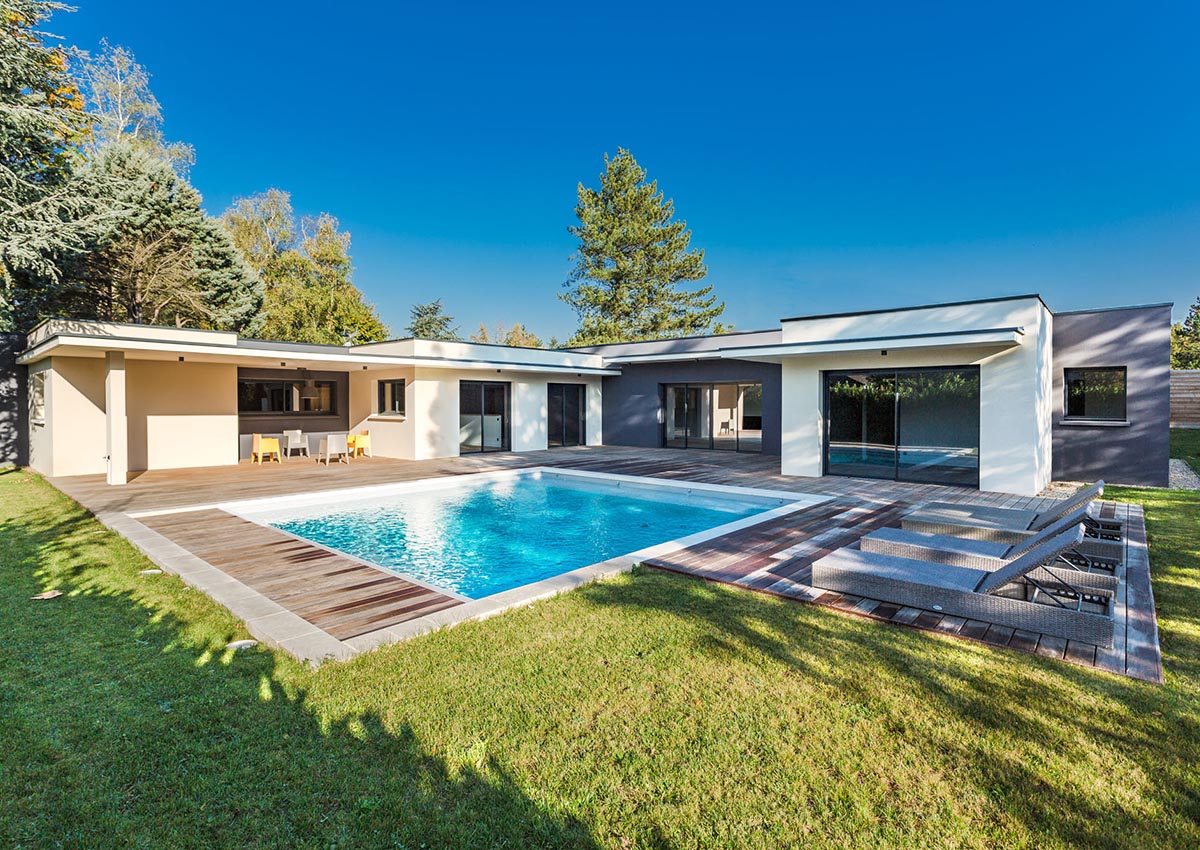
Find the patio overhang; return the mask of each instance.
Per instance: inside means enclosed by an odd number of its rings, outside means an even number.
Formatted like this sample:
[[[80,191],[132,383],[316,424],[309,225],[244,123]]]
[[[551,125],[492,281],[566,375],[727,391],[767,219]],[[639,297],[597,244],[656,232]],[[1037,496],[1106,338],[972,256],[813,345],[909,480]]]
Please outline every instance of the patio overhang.
[[[593,376],[620,375],[620,369],[607,366],[598,356],[563,354],[533,350],[506,350],[506,357],[486,357],[488,347],[464,344],[462,352],[450,357],[418,353],[368,353],[360,347],[277,343],[238,339],[234,334],[183,329],[175,338],[131,333],[110,332],[115,326],[108,325],[103,334],[92,328],[60,328],[32,339],[33,344],[17,358],[25,366],[52,356],[104,358],[107,352],[122,352],[128,359],[231,364],[250,367],[279,367],[349,371],[410,367],[475,371],[504,371]]]

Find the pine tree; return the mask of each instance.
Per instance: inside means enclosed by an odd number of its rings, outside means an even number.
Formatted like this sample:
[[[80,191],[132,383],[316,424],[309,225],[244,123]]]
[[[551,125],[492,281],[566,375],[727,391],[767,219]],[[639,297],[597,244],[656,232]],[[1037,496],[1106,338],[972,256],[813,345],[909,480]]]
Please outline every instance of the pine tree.
[[[431,302],[412,305],[410,323],[406,330],[410,336],[423,339],[450,341],[459,341],[458,328],[452,326],[453,318],[445,313],[441,298]]]
[[[80,251],[63,259],[64,276],[69,283],[69,295],[59,299],[57,313],[74,317],[224,329],[246,333],[257,330],[264,288],[218,223],[204,214],[199,193],[176,173],[162,151],[117,137],[98,150],[82,172],[83,183],[104,202],[125,211]]]
[[[55,11],[70,10],[66,5],[44,0],[5,0],[0,6],[0,330],[25,327],[33,322],[61,279],[57,256],[80,248],[86,239],[94,235],[112,213],[82,192],[75,168],[81,160],[81,147],[88,137],[92,121],[68,66],[69,51],[53,44],[55,37],[42,31],[42,25]]]
[[[675,337],[708,332],[724,310],[708,286],[689,291],[679,287],[679,283],[702,280],[707,273],[703,250],[689,248],[691,236],[685,221],[673,221],[674,204],[659,191],[655,180],[646,184],[646,173],[627,150],[619,149],[616,157],[605,156],[605,171],[601,174],[599,191],[578,184],[578,202],[575,212],[580,223],[567,229],[579,240],[574,269],[560,298],[576,310],[580,325],[568,345],[583,345]]]
[[[1171,345],[1171,366],[1175,369],[1200,369],[1200,297],[1196,302],[1192,305],[1184,321],[1172,326]]]

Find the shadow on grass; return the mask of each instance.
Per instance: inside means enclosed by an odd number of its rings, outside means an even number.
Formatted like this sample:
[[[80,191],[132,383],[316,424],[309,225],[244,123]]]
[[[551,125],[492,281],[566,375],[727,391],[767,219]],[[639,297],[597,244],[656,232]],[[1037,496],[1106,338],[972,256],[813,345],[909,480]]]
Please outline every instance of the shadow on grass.
[[[389,729],[376,714],[356,714],[324,724],[306,706],[306,691],[282,684],[296,677],[278,675],[276,655],[263,651],[228,653],[223,644],[240,635],[238,624],[195,591],[180,590],[173,577],[135,577],[144,563],[129,547],[104,532],[82,510],[55,494],[47,510],[17,505],[0,526],[0,616],[6,637],[0,647],[0,777],[0,843],[7,847],[523,847],[596,847],[584,823],[551,812],[528,798],[495,759],[468,751],[452,764],[427,752],[408,726]],[[65,594],[51,601],[32,601],[30,597],[53,586]],[[164,614],[168,597],[182,619]],[[36,477],[7,490],[21,499],[20,489]]]
[[[1200,693],[1200,642],[1194,629],[1171,634],[1177,666],[1166,687],[1158,687],[1054,661],[857,618],[811,605],[709,584],[693,578],[639,567],[630,586],[604,582],[578,590],[592,603],[680,617],[697,627],[704,650],[746,657],[755,655],[795,668],[796,674],[816,684],[827,698],[871,718],[890,737],[919,740],[933,771],[947,770],[972,783],[971,792],[995,804],[994,816],[1023,823],[1033,834],[1080,846],[1192,846],[1200,821],[1200,723],[1196,700]],[[1194,611],[1197,602],[1171,597],[1166,604]],[[1191,577],[1200,577],[1200,565],[1193,563]]]

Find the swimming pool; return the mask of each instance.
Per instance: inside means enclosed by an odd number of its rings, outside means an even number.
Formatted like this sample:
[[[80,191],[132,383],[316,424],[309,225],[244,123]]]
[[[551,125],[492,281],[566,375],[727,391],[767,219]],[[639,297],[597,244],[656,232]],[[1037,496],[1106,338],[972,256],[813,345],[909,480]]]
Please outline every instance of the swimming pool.
[[[516,472],[488,473],[354,490],[224,505],[223,509],[466,599],[479,599],[623,556],[649,557],[649,551],[674,548],[799,509],[822,499],[795,493],[756,490],[544,468]]]

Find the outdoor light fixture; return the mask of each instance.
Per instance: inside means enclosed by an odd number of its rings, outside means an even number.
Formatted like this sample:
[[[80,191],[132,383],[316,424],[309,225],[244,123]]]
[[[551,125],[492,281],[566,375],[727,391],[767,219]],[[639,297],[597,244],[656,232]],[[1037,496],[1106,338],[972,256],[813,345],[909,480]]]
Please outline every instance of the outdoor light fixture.
[[[316,399],[320,397],[319,393],[309,371],[302,367],[298,370],[303,380],[303,384],[300,390],[300,398],[309,400]]]

